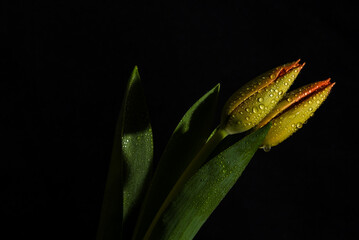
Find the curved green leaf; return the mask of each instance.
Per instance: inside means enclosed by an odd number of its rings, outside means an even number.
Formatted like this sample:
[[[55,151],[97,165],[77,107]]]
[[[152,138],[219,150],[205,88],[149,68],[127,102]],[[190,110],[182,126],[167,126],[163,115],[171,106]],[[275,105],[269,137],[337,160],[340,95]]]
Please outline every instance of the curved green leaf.
[[[201,148],[210,134],[213,128],[212,124],[214,119],[218,97],[219,89],[219,84],[218,84],[195,103],[186,113],[179,123],[172,135],[166,147],[158,165],[145,199],[133,239],[137,240],[142,239],[153,218],[168,194],[189,163]]]
[[[251,134],[214,156],[211,160],[201,167],[199,171],[191,177],[177,196],[162,215],[160,220],[154,229],[150,238],[155,240],[166,239],[170,239],[174,240],[183,239],[189,240],[193,238],[203,224],[236,182],[241,175],[245,168],[264,139],[270,127],[269,125]]]
[[[150,123],[143,90],[141,84],[137,66],[135,66],[128,83],[116,129],[113,150],[109,169],[98,232],[97,240],[123,239],[123,236],[129,236],[133,232],[130,226],[134,226],[140,205],[148,185],[151,170],[153,155],[153,146],[152,131]]]

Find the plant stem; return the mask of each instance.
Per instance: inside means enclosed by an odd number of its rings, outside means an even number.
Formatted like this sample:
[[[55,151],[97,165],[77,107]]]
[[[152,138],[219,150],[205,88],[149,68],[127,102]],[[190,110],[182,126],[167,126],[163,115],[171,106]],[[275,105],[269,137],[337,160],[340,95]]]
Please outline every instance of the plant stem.
[[[219,126],[216,128],[207,141],[202,147],[201,149],[187,167],[182,174],[167,196],[163,203],[157,212],[148,229],[143,239],[148,240],[153,230],[161,216],[171,202],[177,195],[183,187],[187,181],[204,163],[215,148],[228,134],[226,131]]]

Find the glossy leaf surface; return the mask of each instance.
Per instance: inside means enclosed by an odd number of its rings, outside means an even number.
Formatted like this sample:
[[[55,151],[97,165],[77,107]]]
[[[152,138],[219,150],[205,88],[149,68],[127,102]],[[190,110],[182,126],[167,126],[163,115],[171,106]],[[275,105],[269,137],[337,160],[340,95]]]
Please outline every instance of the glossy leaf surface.
[[[197,173],[190,178],[178,195],[165,211],[153,232],[150,239],[192,239],[203,224],[236,182],[261,144],[271,126],[268,125],[247,136],[241,140],[222,151],[205,164]]]
[[[109,168],[107,181],[100,222],[97,239],[122,239],[124,233],[126,237],[132,233],[130,226],[133,225],[138,213],[139,205],[147,187],[150,175],[153,156],[153,147],[152,132],[144,95],[137,67],[135,67],[129,80],[126,91],[116,129],[113,151]]]
[[[219,90],[219,85],[217,85],[197,101],[185,114],[174,131],[166,147],[158,165],[143,206],[141,210],[140,220],[139,221],[136,228],[134,239],[142,239],[146,231],[163,202],[175,183],[189,163],[203,145],[213,129],[213,122],[215,114]]]

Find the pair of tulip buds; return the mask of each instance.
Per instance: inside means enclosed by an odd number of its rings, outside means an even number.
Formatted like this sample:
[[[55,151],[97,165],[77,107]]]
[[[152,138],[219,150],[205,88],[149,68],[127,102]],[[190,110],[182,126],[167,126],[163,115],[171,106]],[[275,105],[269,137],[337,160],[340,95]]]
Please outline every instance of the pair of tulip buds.
[[[288,90],[305,64],[298,60],[275,68],[264,73],[247,83],[232,95],[224,106],[221,118],[221,123],[220,127],[229,134],[237,134],[251,129],[255,130],[262,127],[271,121],[272,125],[263,143],[262,147],[265,151],[269,151],[271,147],[275,146],[282,142],[303,126],[325,100],[329,94],[331,89],[335,83],[331,83],[329,79],[306,85],[300,88],[287,93]]]

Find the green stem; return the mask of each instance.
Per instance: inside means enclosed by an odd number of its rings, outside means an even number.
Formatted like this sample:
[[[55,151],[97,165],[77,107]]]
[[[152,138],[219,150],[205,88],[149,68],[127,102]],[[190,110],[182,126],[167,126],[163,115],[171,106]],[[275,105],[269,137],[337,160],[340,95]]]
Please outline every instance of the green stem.
[[[213,133],[206,142],[198,153],[190,163],[184,171],[176,183],[167,196],[160,208],[157,212],[148,229],[144,237],[144,240],[148,240],[153,230],[156,225],[162,214],[166,209],[174,198],[175,198],[187,181],[204,163],[215,148],[228,134],[225,130],[218,126]]]

